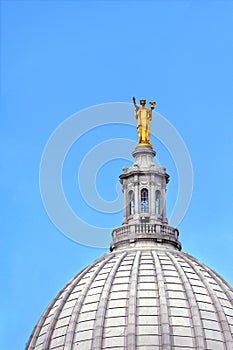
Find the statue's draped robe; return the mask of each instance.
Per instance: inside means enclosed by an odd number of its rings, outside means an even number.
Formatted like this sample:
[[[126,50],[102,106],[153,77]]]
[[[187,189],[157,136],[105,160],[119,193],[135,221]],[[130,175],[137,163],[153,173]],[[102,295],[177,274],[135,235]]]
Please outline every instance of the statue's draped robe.
[[[149,143],[150,133],[150,122],[152,118],[152,115],[151,110],[148,109],[144,107],[137,107],[135,111],[135,115],[137,120],[138,138],[138,142],[141,143]]]

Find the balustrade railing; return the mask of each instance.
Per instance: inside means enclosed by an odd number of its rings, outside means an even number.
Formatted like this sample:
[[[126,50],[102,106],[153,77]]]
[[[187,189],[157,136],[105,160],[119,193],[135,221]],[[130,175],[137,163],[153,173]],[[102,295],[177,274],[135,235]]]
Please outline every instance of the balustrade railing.
[[[167,225],[153,224],[144,223],[142,224],[138,224],[124,225],[118,228],[115,228],[112,232],[113,239],[119,239],[127,236],[144,235],[142,234],[149,235],[170,235],[176,238],[178,237],[178,230],[175,228]]]

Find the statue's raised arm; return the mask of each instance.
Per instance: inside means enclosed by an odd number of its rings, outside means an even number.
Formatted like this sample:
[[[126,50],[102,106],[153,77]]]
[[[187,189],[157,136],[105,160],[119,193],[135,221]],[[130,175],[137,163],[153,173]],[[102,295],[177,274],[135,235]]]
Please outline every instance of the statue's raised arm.
[[[136,103],[136,98],[134,96],[132,99],[135,107],[136,109],[136,111],[139,107]]]

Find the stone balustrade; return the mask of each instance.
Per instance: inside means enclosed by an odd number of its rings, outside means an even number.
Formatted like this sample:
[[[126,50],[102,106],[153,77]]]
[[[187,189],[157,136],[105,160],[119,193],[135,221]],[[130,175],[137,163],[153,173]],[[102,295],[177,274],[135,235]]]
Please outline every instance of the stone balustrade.
[[[138,241],[146,240],[153,240],[157,242],[165,242],[170,243],[175,246],[180,250],[181,246],[178,240],[179,232],[176,228],[166,225],[158,224],[142,223],[140,224],[136,224],[124,225],[120,227],[113,229],[112,234],[113,242],[112,240],[111,249],[114,249],[122,243]]]

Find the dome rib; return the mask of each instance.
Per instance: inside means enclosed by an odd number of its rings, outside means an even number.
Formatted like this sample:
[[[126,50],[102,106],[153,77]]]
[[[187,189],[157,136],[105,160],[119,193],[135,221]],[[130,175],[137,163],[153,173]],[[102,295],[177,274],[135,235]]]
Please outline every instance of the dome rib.
[[[69,287],[65,293],[64,296],[59,304],[59,305],[56,310],[48,330],[46,334],[46,338],[45,338],[43,343],[42,350],[46,350],[49,349],[54,330],[55,330],[55,326],[63,309],[63,308],[74,289],[82,278],[92,267],[90,264],[89,266],[79,273],[71,282]],[[56,297],[55,301],[57,301],[60,297]],[[67,284],[63,290],[63,293],[66,288],[67,288]],[[101,258],[98,260],[102,260]]]
[[[196,348],[199,350],[203,350],[207,349],[207,345],[204,341],[205,338],[203,328],[203,323],[201,319],[200,313],[196,299],[190,283],[184,272],[182,268],[178,263],[176,259],[172,254],[168,252],[167,254],[170,259],[175,267],[178,274],[184,287],[184,293],[185,293],[187,297],[187,301],[190,307],[189,307],[191,315],[191,318],[193,323],[194,339],[196,342]]]
[[[25,349],[26,350],[30,349],[31,350],[35,349],[36,343],[37,343],[40,332],[49,314],[57,300],[57,298],[59,298],[64,291],[67,286],[67,284],[52,301],[45,310],[41,317],[40,318],[31,335]],[[68,284],[68,285],[72,282],[71,280]]]
[[[230,332],[232,331],[233,333],[233,312],[231,312],[230,311],[231,315],[229,315],[229,310],[231,309],[233,302],[233,293],[231,289],[229,288],[231,288],[228,283],[223,280],[220,276],[211,269],[209,267],[205,266],[205,268],[216,283],[220,288],[220,285],[223,292],[227,297],[229,301],[229,305],[227,308],[228,311],[224,313],[227,315],[227,319],[228,323],[230,326]],[[221,286],[219,283],[220,280],[221,284]],[[233,349],[233,344],[232,346]],[[231,342],[233,343],[233,341]]]
[[[70,294],[75,287],[78,282],[88,271],[91,267],[92,266],[89,266],[85,268],[68,283],[65,286],[57,295],[48,306],[45,311],[42,315],[34,329],[32,334],[33,336],[34,337],[30,337],[25,350],[31,349],[29,350],[31,350],[35,349],[36,345],[37,344],[39,335],[50,312],[53,308],[57,301],[64,292],[67,287],[70,286],[69,293],[67,294]],[[51,332],[50,337],[51,338],[52,337],[52,333]],[[50,335],[46,333],[47,337],[48,336]],[[52,327],[50,324],[50,328]],[[43,348],[41,349],[44,349],[44,345]],[[51,324],[53,323],[52,321]]]
[[[91,285],[95,279],[96,277],[102,269],[110,260],[114,258],[114,255],[110,255],[101,262],[101,263],[90,278],[88,282],[85,285],[78,299],[77,300],[73,310],[70,322],[68,328],[65,341],[65,346],[64,350],[72,350],[74,346],[74,341],[75,331],[77,323],[77,321],[87,293]],[[99,259],[95,262],[98,263]],[[93,265],[90,266],[93,268]]]
[[[207,266],[205,264],[205,268],[211,276],[215,281],[218,285],[219,283],[219,279],[221,282],[221,287],[224,293],[228,298],[231,303],[233,303],[233,292],[229,289],[231,288],[227,282],[223,280],[224,279],[215,272]]]
[[[116,262],[114,266],[110,271],[103,289],[98,307],[96,315],[95,323],[94,324],[93,341],[93,345],[92,349],[94,350],[98,350],[102,348],[103,333],[104,327],[104,321],[109,295],[114,278],[119,267],[122,261],[127,254],[127,252],[123,252]]]
[[[171,343],[170,335],[171,336],[169,321],[169,316],[168,318],[169,313],[167,300],[166,293],[166,286],[164,282],[165,281],[162,268],[161,265],[158,255],[155,250],[152,253],[157,277],[159,296],[159,304],[160,310],[159,314],[161,319],[160,325],[161,323],[161,339],[162,343],[161,345],[163,350],[172,350]]]
[[[203,276],[199,269],[197,268],[195,263],[194,263],[192,257],[192,260],[187,258],[184,254],[183,258],[188,265],[192,267],[192,268],[201,280],[205,287],[212,302],[214,309],[215,307],[216,314],[219,320],[219,322],[224,339],[225,349],[228,350],[232,350],[233,348],[233,344],[231,331],[225,314],[222,306],[219,300],[219,299],[211,286]],[[205,265],[202,265],[202,267],[207,273],[209,272],[205,270]]]
[[[127,326],[127,350],[135,350],[136,348],[136,335],[137,313],[137,288],[138,280],[139,266],[141,253],[139,250],[136,254],[133,265],[132,270],[130,287],[129,294],[128,319],[127,317],[127,321],[128,323]]]

